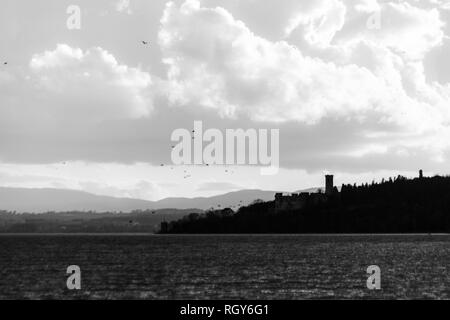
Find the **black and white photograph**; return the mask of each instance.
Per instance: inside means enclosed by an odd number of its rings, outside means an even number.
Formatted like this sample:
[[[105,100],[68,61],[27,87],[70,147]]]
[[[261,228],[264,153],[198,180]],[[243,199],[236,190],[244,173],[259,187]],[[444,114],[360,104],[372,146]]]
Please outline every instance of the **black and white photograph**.
[[[194,319],[275,316],[271,303],[313,300],[450,300],[450,0],[0,0],[0,300],[110,300],[179,301],[164,319]]]

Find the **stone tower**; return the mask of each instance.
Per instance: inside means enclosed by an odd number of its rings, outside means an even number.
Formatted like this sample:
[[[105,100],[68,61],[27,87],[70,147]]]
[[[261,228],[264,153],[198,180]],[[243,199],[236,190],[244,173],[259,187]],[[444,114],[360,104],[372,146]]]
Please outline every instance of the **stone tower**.
[[[333,180],[333,175],[326,175],[325,178],[325,194],[328,195],[332,195],[334,190],[333,191],[334,187]]]

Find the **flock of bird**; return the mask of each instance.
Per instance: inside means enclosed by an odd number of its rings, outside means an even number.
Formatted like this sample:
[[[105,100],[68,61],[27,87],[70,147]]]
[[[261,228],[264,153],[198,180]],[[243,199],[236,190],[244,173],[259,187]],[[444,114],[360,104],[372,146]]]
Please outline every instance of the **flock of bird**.
[[[185,174],[183,178],[186,179],[191,177],[192,175],[185,170],[184,171]],[[226,169],[223,171],[226,173],[234,174],[234,170],[230,170]],[[194,133],[195,135],[195,130],[193,130],[191,131],[193,135],[192,134],[192,139],[195,139]],[[203,165],[205,166],[208,167],[211,165],[207,163]],[[163,167],[166,165],[162,163],[161,162],[160,166]],[[175,147],[176,146],[172,145],[171,148],[174,149]],[[173,170],[174,168],[175,167],[171,166],[170,169]]]
[[[233,209],[238,209],[245,204],[243,202],[241,199],[238,204],[230,206],[229,207]],[[192,174],[185,169],[183,172],[183,179],[187,179],[193,176],[192,175]],[[223,206],[220,204],[218,204],[214,207],[210,207],[209,210],[218,210],[222,209]],[[224,169],[224,172],[227,173],[234,174],[234,170]],[[196,133],[195,132],[195,130],[191,130],[192,134]],[[169,169],[174,170],[174,168],[172,165]],[[173,144],[171,147],[172,149],[176,147]],[[163,167],[166,165],[162,163],[160,166]],[[203,165],[209,167],[210,165],[206,163],[206,164]],[[196,136],[192,135],[192,139],[195,139],[195,137]]]
[[[184,172],[183,179],[187,179],[193,176],[186,170],[185,171],[184,169],[183,174]],[[239,204],[231,206],[231,208],[238,208],[244,205],[242,199],[239,203]],[[233,170],[229,171],[228,169],[225,169],[224,172],[234,174],[234,172]],[[195,138],[194,133],[195,135],[195,130],[192,130],[192,140],[196,139]],[[142,42],[143,45],[147,45],[150,44],[146,41],[142,41]],[[218,210],[219,209],[223,206],[220,204],[219,204],[216,206]],[[215,207],[211,207],[210,210],[214,210],[216,209]],[[171,147],[172,149],[176,147],[173,144]],[[160,166],[163,167],[166,165],[162,163]],[[172,166],[169,168],[172,170],[175,168]],[[209,166],[210,165],[206,163],[205,166]],[[151,213],[154,214],[154,212]]]

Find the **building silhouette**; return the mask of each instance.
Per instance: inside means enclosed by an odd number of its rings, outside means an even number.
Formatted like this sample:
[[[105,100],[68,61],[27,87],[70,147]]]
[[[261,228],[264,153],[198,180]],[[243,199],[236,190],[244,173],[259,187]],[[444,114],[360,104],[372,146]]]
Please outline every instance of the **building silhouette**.
[[[308,204],[314,205],[326,201],[340,192],[334,186],[333,179],[333,175],[325,175],[325,193],[323,193],[321,188],[316,192],[308,193],[310,192],[292,193],[286,194],[280,193],[276,193],[275,196],[274,208],[276,213],[277,212],[292,210],[298,210],[303,208]]]
[[[333,175],[326,175],[325,178],[325,194],[328,195],[332,195],[334,191],[333,189],[334,189],[333,179]]]

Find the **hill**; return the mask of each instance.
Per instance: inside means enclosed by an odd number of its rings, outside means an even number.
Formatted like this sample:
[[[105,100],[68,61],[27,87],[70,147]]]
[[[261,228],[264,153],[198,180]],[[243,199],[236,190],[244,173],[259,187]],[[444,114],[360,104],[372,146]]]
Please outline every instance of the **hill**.
[[[399,176],[380,183],[364,184],[359,186],[353,185],[342,185],[341,190],[329,195],[315,193],[301,198],[291,198],[295,205],[285,206],[279,206],[281,200],[266,202],[257,202],[246,207],[242,207],[236,212],[229,210],[221,210],[209,211],[203,214],[193,214],[180,220],[162,224],[161,233],[450,233],[450,177],[440,177],[408,179]]]
[[[273,199],[275,191],[249,190],[243,190],[210,197],[184,198],[168,198],[157,201],[150,201],[138,199],[126,198],[118,198],[107,196],[96,195],[86,192],[74,190],[56,189],[45,188],[41,189],[0,187],[0,210],[35,213],[41,213],[50,211],[63,212],[70,211],[125,212],[129,212],[133,210],[143,210],[168,208],[181,209],[195,208],[205,210],[209,209],[212,207],[216,208],[233,207],[237,209],[240,206],[247,205],[256,199],[261,199],[267,201]]]
[[[98,212],[79,212],[75,211],[67,212],[51,212],[39,214],[32,214],[26,213],[22,214],[5,211],[0,211],[0,233],[124,233],[153,233],[158,229],[161,222],[166,221],[168,222],[179,219],[191,213],[200,213],[203,211],[196,209],[163,209],[159,210],[134,211],[126,213]]]

